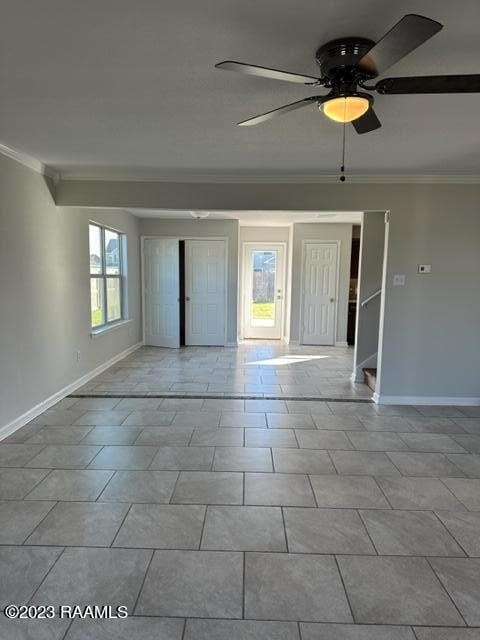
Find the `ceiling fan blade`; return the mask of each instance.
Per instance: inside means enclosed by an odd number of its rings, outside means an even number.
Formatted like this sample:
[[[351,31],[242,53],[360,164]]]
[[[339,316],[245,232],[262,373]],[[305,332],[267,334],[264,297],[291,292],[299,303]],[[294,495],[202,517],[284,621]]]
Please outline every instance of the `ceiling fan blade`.
[[[274,118],[279,115],[301,108],[315,102],[317,102],[323,98],[317,96],[315,97],[309,97],[299,101],[285,105],[281,107],[238,123],[238,126],[250,126],[259,124]]]
[[[375,112],[371,106],[364,115],[357,119],[352,121],[352,124],[358,134],[362,134],[370,132],[379,128],[382,126]]]
[[[379,75],[434,35],[443,28],[441,24],[426,17],[414,14],[407,14],[370,49],[358,62],[358,66],[363,72]]]
[[[468,75],[421,76],[411,77],[407,77],[387,78],[382,80],[375,86],[375,90],[381,94],[437,94],[460,93],[475,93],[480,92],[480,74],[472,74]]]
[[[318,85],[323,84],[321,79],[305,75],[291,73],[286,71],[269,68],[255,65],[251,65],[235,61],[224,61],[215,65],[215,68],[238,72],[248,75],[252,75],[272,79],[310,85]]]

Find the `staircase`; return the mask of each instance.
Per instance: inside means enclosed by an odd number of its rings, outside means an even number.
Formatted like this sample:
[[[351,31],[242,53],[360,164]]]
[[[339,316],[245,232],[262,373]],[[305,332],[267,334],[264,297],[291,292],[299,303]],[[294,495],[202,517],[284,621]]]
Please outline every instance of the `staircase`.
[[[375,368],[365,368],[363,369],[364,375],[364,381],[367,386],[374,392],[375,392],[376,386],[376,381],[377,369]]]

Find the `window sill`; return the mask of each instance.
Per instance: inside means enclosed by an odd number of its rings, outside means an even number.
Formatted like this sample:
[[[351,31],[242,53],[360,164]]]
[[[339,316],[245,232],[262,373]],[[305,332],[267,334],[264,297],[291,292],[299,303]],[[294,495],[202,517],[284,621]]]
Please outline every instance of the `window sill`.
[[[124,319],[117,322],[107,325],[101,327],[97,329],[91,329],[90,336],[92,339],[109,332],[115,330],[128,324],[134,321],[131,319]]]

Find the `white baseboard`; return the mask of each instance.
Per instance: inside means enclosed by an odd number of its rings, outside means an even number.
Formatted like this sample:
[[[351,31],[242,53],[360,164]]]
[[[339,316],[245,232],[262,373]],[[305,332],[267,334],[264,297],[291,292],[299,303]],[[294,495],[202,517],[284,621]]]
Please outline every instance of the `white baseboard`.
[[[291,346],[300,346],[300,341],[298,340],[294,340],[290,339],[288,343]]]
[[[377,368],[377,358],[378,354],[374,353],[363,361],[357,365],[351,376],[351,381],[355,383],[362,382],[364,381],[364,377],[363,368]]]
[[[480,397],[473,397],[457,396],[453,397],[441,396],[390,396],[374,393],[373,398],[374,402],[378,404],[393,405],[413,405],[450,406],[480,406]]]
[[[349,346],[347,341],[335,341],[335,346],[338,347],[347,347]]]
[[[225,347],[238,347],[238,341],[230,341],[225,343]]]
[[[138,349],[143,346],[143,342],[139,342],[113,357],[107,361],[58,391],[33,407],[26,412],[0,428],[0,440],[4,439],[50,408],[64,398],[119,361]]]

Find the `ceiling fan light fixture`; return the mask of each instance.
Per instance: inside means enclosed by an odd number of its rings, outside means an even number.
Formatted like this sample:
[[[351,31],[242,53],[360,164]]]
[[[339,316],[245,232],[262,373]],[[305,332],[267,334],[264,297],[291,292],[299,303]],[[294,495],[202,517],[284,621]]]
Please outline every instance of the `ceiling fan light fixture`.
[[[334,96],[321,103],[320,107],[323,113],[333,121],[342,123],[354,121],[361,117],[367,112],[371,105],[371,97],[366,94],[358,94],[356,95]]]

